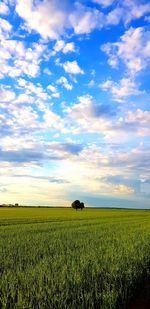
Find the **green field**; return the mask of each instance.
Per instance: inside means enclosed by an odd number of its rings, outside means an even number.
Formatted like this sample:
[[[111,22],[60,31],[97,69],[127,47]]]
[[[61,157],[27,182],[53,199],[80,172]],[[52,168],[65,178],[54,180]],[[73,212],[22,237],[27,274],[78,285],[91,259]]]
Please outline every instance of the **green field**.
[[[26,309],[30,308],[41,309],[57,308],[76,309],[85,308],[94,309],[125,308],[136,291],[141,285],[143,280],[149,275],[150,261],[150,211],[142,210],[98,209],[86,209],[82,211],[76,211],[72,209],[58,208],[0,208],[0,261],[1,281],[0,294],[1,298],[0,303],[0,308],[12,308]]]

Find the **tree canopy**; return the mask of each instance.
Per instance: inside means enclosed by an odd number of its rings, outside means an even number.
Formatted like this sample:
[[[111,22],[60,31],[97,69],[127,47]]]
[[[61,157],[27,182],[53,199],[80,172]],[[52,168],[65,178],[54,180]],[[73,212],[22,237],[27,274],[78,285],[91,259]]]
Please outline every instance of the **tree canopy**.
[[[76,200],[71,204],[72,208],[73,208],[77,210],[77,209],[81,209],[81,210],[85,207],[83,202],[78,201],[80,200]]]

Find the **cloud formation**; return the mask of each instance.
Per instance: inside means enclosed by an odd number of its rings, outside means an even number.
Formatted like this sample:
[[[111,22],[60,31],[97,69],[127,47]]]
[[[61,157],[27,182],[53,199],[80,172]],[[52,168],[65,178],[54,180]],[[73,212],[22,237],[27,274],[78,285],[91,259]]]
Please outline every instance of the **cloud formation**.
[[[63,33],[66,20],[66,14],[63,7],[62,6],[58,1],[53,1],[55,0],[49,1],[45,0],[42,2],[35,2],[35,4],[32,0],[28,0],[24,2],[23,0],[18,0],[16,6],[16,11],[20,17],[22,17],[25,21],[28,28],[36,31],[44,38],[58,39],[59,35]]]
[[[108,62],[113,68],[115,68],[119,65],[120,59],[125,65],[128,73],[134,76],[134,75],[142,70],[148,66],[150,55],[150,38],[149,40],[150,35],[149,30],[145,29],[144,27],[140,27],[136,28],[130,27],[121,37],[119,41],[114,43],[107,43],[103,45],[102,49],[108,56],[109,57]]]
[[[1,139],[0,152],[0,178],[3,185],[0,189],[0,197],[3,202],[16,202],[37,205],[41,204],[68,205],[75,194],[84,196],[88,204],[103,201],[105,205],[114,205],[116,201],[125,203],[130,200],[136,205],[139,199],[142,205],[149,205],[148,195],[141,190],[141,183],[148,183],[149,179],[150,154],[149,139],[150,134],[149,83],[150,45],[149,21],[150,5],[146,0],[141,1],[137,0],[118,1],[108,0],[73,1],[69,0],[61,1],[56,0],[48,1],[19,0],[13,1],[2,0],[0,4],[0,77],[1,81],[0,92],[0,135]]]
[[[99,85],[100,88],[105,91],[110,90],[112,94],[113,99],[119,102],[122,102],[125,97],[132,96],[136,96],[142,94],[143,92],[138,89],[138,86],[133,79],[129,78],[123,78],[118,82],[120,83],[116,83],[111,80],[107,80],[103,82],[103,83]]]
[[[66,62],[62,64],[63,69],[64,67],[65,72],[72,74],[84,74],[84,72],[79,66],[76,60],[72,61],[66,61]]]

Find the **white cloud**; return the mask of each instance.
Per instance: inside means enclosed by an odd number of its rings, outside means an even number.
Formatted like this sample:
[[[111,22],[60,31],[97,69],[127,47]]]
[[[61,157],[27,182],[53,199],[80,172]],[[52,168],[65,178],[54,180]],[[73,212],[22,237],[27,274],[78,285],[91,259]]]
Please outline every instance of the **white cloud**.
[[[27,85],[27,81],[25,79],[21,78],[19,78],[18,81],[18,85],[22,87],[25,87],[23,86]]]
[[[37,63],[29,63],[25,61],[21,60],[15,60],[15,62],[14,63],[16,68],[18,68],[19,75],[21,75],[21,74],[23,70],[23,73],[32,77],[34,77],[38,75],[39,71],[39,67]],[[13,69],[11,74],[11,72],[8,74],[12,77],[14,77],[17,75],[13,73]],[[21,68],[21,70],[19,73],[19,68]]]
[[[146,44],[144,48],[144,52],[143,50],[144,53],[145,58],[146,57],[150,57],[150,39]]]
[[[60,51],[64,53],[65,54],[69,53],[70,52],[75,52],[75,46],[74,42],[65,43],[63,40],[57,40],[54,46],[54,51],[56,52],[60,52]],[[55,56],[55,53],[54,54]]]
[[[46,68],[42,71],[49,76],[53,75],[52,74],[52,72],[48,69],[50,68]]]
[[[117,25],[120,21],[123,15],[123,9],[119,7],[115,8],[114,10],[110,11],[106,17],[106,24],[111,25]]]
[[[4,32],[1,37],[0,54],[0,68],[3,75],[8,75],[11,77],[16,77],[25,74],[31,77],[33,77],[37,76],[40,70],[40,65],[41,59],[43,56],[43,51],[45,51],[46,47],[44,44],[37,43],[33,43],[28,47],[26,47],[25,43],[21,41],[17,40],[8,39],[6,38]],[[9,24],[9,29],[11,29],[11,27]]]
[[[91,192],[101,194],[112,195],[126,195],[133,194],[135,190],[133,178],[137,182],[142,174],[148,177],[148,173],[146,170],[149,165],[149,149],[141,149],[140,147],[131,149],[127,152],[123,151],[118,152],[117,149],[111,148],[106,152],[104,148],[99,145],[93,143],[85,146],[79,154],[78,157],[71,158],[64,164],[59,166],[60,173],[66,177],[68,177],[76,190],[77,191],[80,189],[81,192]],[[145,165],[143,165],[143,155],[145,160]],[[74,176],[70,178],[70,175]],[[116,183],[115,178],[117,181]]]
[[[4,36],[5,38],[9,37],[10,33],[12,29],[12,26],[7,20],[0,18],[0,38],[1,40]]]
[[[128,111],[127,116],[127,117],[126,121],[131,122],[138,122],[138,121],[143,124],[147,124],[147,126],[150,122],[150,111],[144,111],[140,109],[135,110],[137,111]]]
[[[3,85],[1,85],[0,88],[0,103],[2,103],[12,101],[14,100],[16,96],[15,92],[8,88],[10,87]]]
[[[104,83],[99,84],[99,87],[105,91],[111,88],[113,83],[112,80],[107,80],[103,82]]]
[[[24,149],[33,149],[36,145],[35,139],[31,136],[27,135],[23,136],[7,136],[3,137],[1,141],[2,141],[1,145],[3,150],[10,151],[10,150],[12,151]],[[25,141],[27,142],[24,142]]]
[[[95,84],[95,82],[92,78],[88,84],[87,84],[89,88],[92,88]]]
[[[35,99],[31,96],[30,96],[25,93],[21,93],[21,95],[20,93],[14,103],[16,103],[23,104],[21,103],[31,104],[35,102]]]
[[[111,124],[111,122],[108,118],[101,116],[97,117],[96,113],[94,109],[94,104],[92,96],[88,95],[84,95],[79,97],[78,98],[78,103],[74,103],[72,106],[65,108],[65,112],[67,116],[66,121],[71,124],[70,125],[70,131],[71,129],[73,134],[79,133],[83,131],[101,133],[106,131]]]
[[[147,136],[150,134],[149,123],[149,112],[145,111],[146,112],[138,111],[127,111],[124,115],[124,117],[117,116],[112,114],[110,109],[105,106],[101,105],[97,105],[93,100],[93,98],[89,95],[86,95],[78,97],[78,103],[74,103],[74,104],[68,107],[64,106],[64,113],[66,114],[65,123],[69,126],[71,134],[77,134],[85,132],[90,133],[94,133],[103,135],[104,139],[111,142],[113,141],[117,142],[122,143],[130,139],[134,139],[134,137]]]
[[[60,96],[60,93],[58,92],[54,92],[56,93],[52,93],[52,97],[57,98],[61,97]]]
[[[132,20],[140,18],[146,14],[148,14],[150,11],[150,5],[149,3],[141,4],[138,1],[134,0],[127,0],[125,1],[120,1],[119,6],[116,7],[106,15],[106,18],[105,23],[109,25],[116,25],[120,23],[121,20],[126,26],[132,21]]]
[[[31,108],[31,106],[25,106],[20,108],[14,107],[12,105],[11,110],[11,115],[14,119],[14,122],[15,120],[17,126],[21,127],[30,128],[30,130],[36,128],[38,128],[38,117],[39,117],[36,111]]]
[[[55,98],[59,98],[60,97],[60,93],[58,91],[56,87],[50,84],[51,85],[46,86],[48,87],[46,88],[52,92],[51,96]]]
[[[3,2],[1,3],[0,4],[0,14],[5,15],[9,14],[9,9],[7,5],[5,5],[7,4]]]
[[[45,127],[50,127],[59,128],[59,127],[62,123],[61,119],[58,115],[54,113],[50,110],[49,109],[45,109],[45,112],[43,118],[45,123]]]
[[[116,184],[118,185],[113,185],[113,192],[120,195],[120,194],[123,195],[133,194],[134,193],[134,189],[131,187],[121,184]]]
[[[122,20],[126,24],[130,23],[134,19],[139,18],[150,12],[150,3],[140,4],[136,1],[131,0],[127,0],[123,2],[119,1],[118,6],[107,14],[102,13],[99,9],[93,8],[84,5],[79,2],[74,2],[68,1],[67,6],[65,1],[60,3],[60,0],[53,0],[49,1],[47,0],[34,2],[33,0],[17,0],[16,8],[16,12],[25,20],[25,28],[31,30],[38,32],[44,39],[51,38],[49,39],[60,40],[61,35],[65,34],[66,29],[73,28],[75,34],[86,34],[90,33],[95,29],[99,29],[104,26],[108,24],[112,24],[116,25]],[[93,0],[92,2],[96,3],[100,5],[105,8],[113,4],[114,0]]]
[[[74,74],[84,74],[84,72],[79,66],[76,60],[72,61],[67,61],[64,63],[62,65],[64,69],[67,73]]]
[[[13,135],[18,136],[26,134],[30,134],[31,137],[33,132],[46,132],[50,130],[57,130],[62,132],[65,131],[64,125],[62,119],[55,113],[51,109],[51,105],[49,101],[49,97],[47,93],[43,90],[40,84],[35,85],[23,79],[18,80],[17,94],[8,86],[1,86],[0,93],[0,106],[1,110],[0,125],[0,135],[2,136]],[[53,92],[52,95],[53,97],[57,98],[61,95],[57,92]]]
[[[114,99],[118,101],[118,102],[122,102],[123,98],[134,95],[138,95],[143,93],[143,91],[141,91],[138,89],[138,85],[135,82],[135,81],[129,78],[123,78],[118,82],[120,83],[116,83],[111,80],[107,80],[98,86],[105,91],[110,90],[112,94],[113,98]]]
[[[66,44],[63,49],[63,53],[65,54],[70,52],[74,52],[75,50],[75,46],[74,42],[70,42]]]
[[[65,46],[65,42],[62,40],[57,40],[54,47],[54,50],[57,52],[61,51],[64,47]]]
[[[150,134],[150,125],[149,127],[150,119],[150,111],[144,111],[140,109],[138,109],[134,111],[128,111],[126,116],[125,118],[125,122],[130,125],[131,124],[137,127],[137,134],[140,136],[149,136]]]
[[[0,124],[0,128],[1,134],[2,136],[9,135],[14,135],[18,136],[23,134],[26,132],[32,134],[32,132],[36,130],[36,131],[40,130],[39,117],[38,113],[31,106],[24,104],[17,104],[20,103],[25,103],[23,102],[19,102],[17,98],[15,99],[13,96],[9,95],[7,99],[7,104],[3,105],[1,103],[1,112],[3,116],[2,122]]]
[[[19,15],[21,17],[24,19],[27,25],[31,30],[35,30],[36,31],[45,39],[49,38],[52,39],[58,39],[59,35],[63,33],[66,21],[67,12],[64,11],[62,4],[60,6],[60,2],[52,0],[52,1],[45,0],[41,2],[42,1],[39,1],[35,3],[31,0],[17,0],[16,11]]]
[[[57,84],[61,84],[64,88],[68,90],[72,90],[73,86],[70,84],[69,83],[66,77],[62,76],[57,80]]]
[[[96,3],[103,6],[104,7],[110,6],[114,1],[115,0],[92,0],[93,3]]]
[[[148,66],[148,62],[150,57],[150,40],[149,38],[150,32],[144,29],[144,27],[134,28],[131,27],[125,32],[123,36],[121,36],[120,41],[113,43],[107,43],[103,45],[102,49],[109,57],[108,63],[113,67],[117,67],[120,59],[126,66],[129,73],[134,75],[136,73]]]
[[[89,33],[96,28],[101,28],[103,23],[103,15],[100,11],[96,9],[92,9],[84,6],[78,2],[76,2],[75,5],[75,11],[72,12],[69,17],[70,21],[71,24],[74,30],[75,34],[87,34]]]
[[[34,97],[40,99],[44,100],[48,100],[49,97],[46,91],[42,87],[40,83],[36,84],[33,84],[33,83],[21,78],[19,78],[17,82],[18,82],[19,87],[21,88],[23,92],[27,94],[27,95],[34,94]]]
[[[52,85],[48,85],[47,88],[49,90],[54,93],[57,92],[57,91],[56,87]]]
[[[122,18],[126,24],[130,23],[132,20],[137,19],[141,17],[150,12],[150,3],[146,3],[144,4],[137,2],[139,1],[128,0],[123,2],[123,6],[124,10],[123,11]]]
[[[76,34],[85,34],[89,33],[96,28],[101,28],[103,21],[103,14],[97,9],[85,6],[78,2],[72,3],[70,2],[69,6],[66,6],[65,2],[60,3],[60,1],[56,0],[50,0],[52,1],[45,0],[41,2],[39,1],[35,4],[33,0],[28,0],[24,2],[24,0],[17,0],[16,11],[20,17],[24,18],[26,25],[27,29],[36,31],[45,39],[49,38],[58,40],[62,34],[64,34],[66,28],[72,28]],[[66,50],[69,48],[69,51],[73,51],[71,45]]]

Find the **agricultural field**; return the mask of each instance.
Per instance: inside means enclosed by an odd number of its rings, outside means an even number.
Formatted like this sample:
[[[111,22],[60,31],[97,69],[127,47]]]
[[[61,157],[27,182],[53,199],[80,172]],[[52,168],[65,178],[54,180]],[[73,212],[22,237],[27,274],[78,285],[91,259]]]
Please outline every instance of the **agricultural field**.
[[[130,301],[143,285],[145,280],[149,276],[150,262],[150,210],[92,209],[76,210],[69,208],[17,208],[0,208],[0,273],[1,282],[0,291],[0,307],[3,309],[7,308],[14,309],[47,309],[51,308],[70,309],[86,308],[93,309],[97,308],[104,309],[119,309],[127,308]]]

